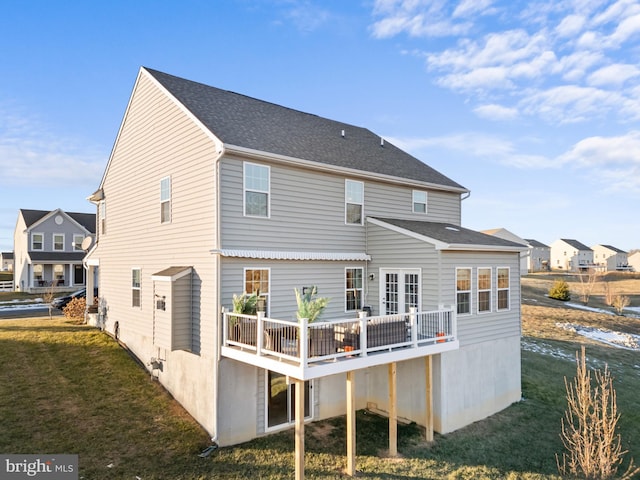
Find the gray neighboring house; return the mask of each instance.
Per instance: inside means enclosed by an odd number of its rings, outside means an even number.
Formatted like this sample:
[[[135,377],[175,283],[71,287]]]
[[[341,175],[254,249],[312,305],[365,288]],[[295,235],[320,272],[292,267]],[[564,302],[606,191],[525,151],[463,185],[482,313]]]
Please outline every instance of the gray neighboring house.
[[[629,265],[627,252],[610,245],[599,244],[592,247],[594,254],[594,262],[599,269],[605,271],[628,271],[632,269]]]
[[[584,244],[574,239],[559,239],[550,244],[551,256],[551,268],[555,270],[563,270],[573,272],[582,272],[595,267],[593,250]]]
[[[13,252],[0,252],[0,269],[3,271],[13,271],[14,263],[14,257]]]
[[[461,227],[461,203],[467,189],[367,129],[313,115],[141,67],[100,185],[90,199],[97,207],[98,238],[85,259],[90,272],[99,268],[99,323],[135,353],[155,376],[220,445],[234,444],[297,425],[294,411],[305,412],[299,423],[343,415],[349,408],[370,408],[421,424],[427,431],[450,432],[498,412],[521,398],[520,345],[520,256],[522,245]],[[330,302],[317,323],[297,322],[294,290],[315,287]],[[242,316],[231,314],[233,296],[245,292],[259,294],[261,313]],[[397,397],[390,394],[390,377],[397,379]]]
[[[550,247],[534,239],[525,239],[529,248],[527,260],[527,270],[532,273],[537,272],[549,271],[551,267],[551,251]]]
[[[33,293],[44,292],[51,288],[55,291],[67,291],[85,287],[86,281],[83,259],[86,252],[82,248],[82,243],[88,237],[94,238],[96,214],[68,212],[58,209],[50,211],[42,210],[20,209],[14,233],[14,281],[16,290]]]

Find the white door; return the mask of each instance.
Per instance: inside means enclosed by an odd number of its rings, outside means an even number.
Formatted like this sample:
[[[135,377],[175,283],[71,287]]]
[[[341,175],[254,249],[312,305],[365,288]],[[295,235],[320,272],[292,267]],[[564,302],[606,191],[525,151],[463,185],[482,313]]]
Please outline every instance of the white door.
[[[388,315],[408,312],[411,307],[419,308],[421,303],[421,269],[380,269],[380,290],[381,294],[380,303],[380,309],[381,315]]]

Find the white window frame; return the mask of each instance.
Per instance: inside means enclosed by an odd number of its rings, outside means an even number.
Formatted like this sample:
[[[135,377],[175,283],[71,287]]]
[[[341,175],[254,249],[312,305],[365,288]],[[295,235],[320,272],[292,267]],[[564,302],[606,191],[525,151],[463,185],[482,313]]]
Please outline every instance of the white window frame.
[[[467,316],[472,314],[473,306],[473,271],[472,267],[456,267],[455,278],[455,297],[456,311],[458,316]],[[464,270],[469,271],[469,289],[462,290],[458,288],[458,281],[459,271]],[[464,294],[468,292],[469,298],[468,304],[469,312],[460,312],[459,309],[458,294]]]
[[[263,291],[260,291],[259,297],[265,297],[265,305],[267,316],[270,311],[271,285],[271,268],[257,267],[245,267],[243,270],[243,279],[242,292],[249,294],[253,293],[253,289],[247,289],[247,272],[252,271],[266,271],[268,276],[267,285],[268,290],[265,294]]]
[[[66,272],[65,265],[61,264],[55,264],[53,265],[52,274],[52,280],[54,283],[54,285],[58,285],[58,281],[59,283],[61,280],[63,285],[65,281],[65,274]]]
[[[478,314],[483,314],[492,312],[492,293],[493,273],[491,267],[478,267],[476,272],[477,280],[477,310]],[[488,288],[481,288],[481,271],[488,270],[488,278],[489,284]],[[481,299],[481,293],[488,293],[489,296],[488,309],[482,310],[480,305]]]
[[[131,274],[130,278],[131,284],[131,304],[132,308],[137,308],[142,309],[142,291],[141,293],[142,278],[141,267],[131,267]],[[134,272],[139,272],[139,278],[138,280],[139,284],[135,287],[134,280]],[[134,299],[134,291],[138,291],[138,305],[135,304]]]
[[[270,203],[271,199],[270,188],[270,166],[266,165],[249,162],[243,162],[243,215],[247,217],[256,218],[270,218],[271,214],[271,208]],[[266,195],[266,215],[259,215],[247,213],[248,204],[247,203],[247,193],[258,193]],[[254,168],[265,169],[267,174],[267,189],[251,188],[247,184],[248,167]]]
[[[344,299],[344,306],[345,312],[353,312],[362,310],[364,303],[364,267],[345,267],[344,274],[345,295]],[[354,287],[349,288],[347,284],[348,280],[348,275],[347,277],[349,271],[355,271],[360,270],[360,277],[361,283],[360,288]],[[354,292],[357,305],[355,309],[348,309],[349,299],[349,292]]]
[[[59,233],[53,233],[52,236],[52,251],[58,251],[56,252],[65,251],[65,234]],[[61,243],[62,248],[56,248],[56,239],[57,237],[61,237]]]
[[[287,386],[287,414],[288,418],[291,417],[287,422],[270,426],[269,421],[269,370],[264,369],[264,380],[265,384],[264,393],[264,426],[265,432],[274,432],[286,429],[295,424],[295,406],[291,401],[295,387],[295,382],[290,382]],[[306,380],[309,384],[308,395],[305,395],[305,401],[307,401],[309,405],[309,415],[305,416],[304,423],[309,423],[313,421],[314,415],[314,407],[315,403],[314,398],[314,380]],[[275,373],[279,372],[271,372]]]
[[[508,311],[511,309],[510,288],[511,278],[510,271],[510,267],[496,267],[496,311]],[[501,270],[507,270],[507,287],[500,287],[499,279]],[[502,291],[506,291],[507,307],[505,308],[500,308],[500,292],[504,292]]]
[[[82,235],[73,234],[73,249],[76,251],[82,251],[82,241],[83,243],[85,237]]]
[[[171,223],[172,217],[172,182],[170,176],[167,176],[160,179],[160,220],[161,224]],[[165,218],[165,207],[167,207],[167,213]]]
[[[350,179],[345,179],[345,203],[344,220],[346,225],[363,225],[364,221],[364,182]],[[356,205],[360,206],[360,220],[358,223],[354,222],[349,222],[348,215],[349,205]],[[355,199],[351,197],[351,190],[349,187],[350,185],[359,186],[359,192],[360,199],[355,198]]]
[[[424,214],[426,215],[428,212],[428,192],[421,190],[412,190],[412,209],[413,213]],[[424,205],[424,211],[417,210],[416,207],[418,205]],[[420,197],[424,195],[424,199],[416,197]]]
[[[34,251],[43,251],[44,249],[44,237],[45,239],[44,233],[40,232],[32,232],[31,235],[31,250]],[[35,244],[34,237],[37,235],[39,235],[41,239],[41,248],[35,248]]]

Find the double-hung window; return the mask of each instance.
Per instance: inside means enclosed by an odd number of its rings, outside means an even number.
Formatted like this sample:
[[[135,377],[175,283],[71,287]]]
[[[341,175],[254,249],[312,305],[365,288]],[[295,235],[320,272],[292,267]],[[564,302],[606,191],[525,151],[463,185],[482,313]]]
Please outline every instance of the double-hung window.
[[[31,250],[37,250],[39,251],[44,249],[43,243],[44,241],[44,234],[40,233],[32,233],[31,236]]]
[[[456,268],[456,294],[457,314],[471,314],[471,268]]]
[[[413,190],[413,213],[420,213],[427,214],[427,192],[417,190]]]
[[[479,313],[491,311],[491,292],[492,288],[491,281],[491,268],[478,268],[477,272],[478,304],[478,311]]]
[[[132,271],[132,281],[131,285],[132,291],[132,307],[141,307],[141,270],[138,268],[133,268]]]
[[[270,275],[270,269],[255,269],[245,268],[245,285],[244,290],[247,294],[251,294],[255,293],[259,299],[259,311],[261,306],[266,315],[269,311]]]
[[[364,183],[359,181],[349,180],[345,180],[345,223],[348,224],[363,225],[364,194]]]
[[[76,251],[82,251],[82,244],[84,239],[84,235],[74,235],[73,238],[73,249]]]
[[[163,177],[160,182],[160,213],[161,223],[169,223],[171,220],[171,177]]]
[[[259,217],[269,217],[270,213],[270,167],[247,162],[244,162],[243,167],[244,213],[245,216]]]
[[[65,238],[64,234],[53,234],[53,250],[56,251],[64,251],[64,242]]]
[[[345,309],[347,312],[361,310],[363,302],[363,268],[346,268],[345,273]]]
[[[509,303],[510,289],[510,272],[508,267],[502,267],[497,269],[497,310],[508,310],[510,307]]]

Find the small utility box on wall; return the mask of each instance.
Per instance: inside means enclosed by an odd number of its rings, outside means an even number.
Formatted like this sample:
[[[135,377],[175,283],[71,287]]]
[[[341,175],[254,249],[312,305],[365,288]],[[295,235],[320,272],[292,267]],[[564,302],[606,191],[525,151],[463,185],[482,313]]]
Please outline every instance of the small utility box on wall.
[[[190,351],[192,346],[192,267],[171,267],[152,275],[154,294],[154,316],[153,341],[155,346],[169,350],[183,350]]]

